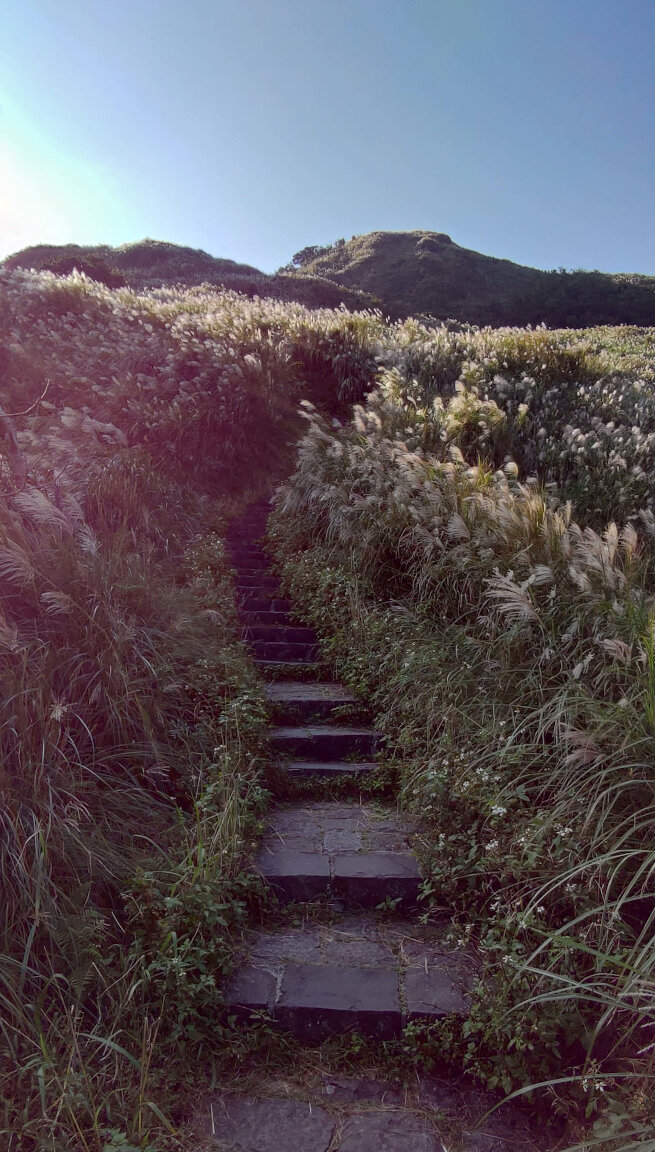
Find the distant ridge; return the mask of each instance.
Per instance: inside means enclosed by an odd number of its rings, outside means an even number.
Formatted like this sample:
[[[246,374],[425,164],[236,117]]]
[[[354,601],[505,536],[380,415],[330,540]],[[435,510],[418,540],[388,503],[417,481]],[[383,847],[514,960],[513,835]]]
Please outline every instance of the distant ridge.
[[[518,325],[545,323],[552,327],[580,327],[605,324],[655,325],[655,277],[582,271],[543,271],[489,256],[459,246],[445,233],[418,230],[406,232],[372,232],[322,248],[308,247],[294,257],[294,266],[304,273],[310,273],[378,297],[384,305],[405,314],[427,314],[438,319],[450,318],[475,324]]]
[[[201,250],[146,238],[141,241],[120,246],[39,245],[26,248],[2,260],[0,267],[49,270],[61,275],[68,274],[75,269],[112,288],[126,286],[139,290],[179,284],[186,286],[204,284],[236,290],[250,297],[259,296],[299,302],[311,307],[337,307],[342,304],[354,311],[379,306],[379,301],[356,289],[330,282],[328,278],[307,273],[269,275],[250,265],[215,257]]]
[[[177,284],[186,286],[204,284],[240,291],[249,297],[259,296],[299,302],[311,308],[345,306],[352,311],[380,306],[392,319],[414,315],[427,320],[452,320],[480,325],[523,325],[544,323],[553,328],[617,324],[655,326],[655,277],[636,274],[611,274],[594,271],[543,271],[460,247],[445,233],[418,230],[406,232],[373,232],[325,246],[310,246],[297,253],[289,264],[271,276],[252,266],[212,256],[202,250],[149,239],[121,246],[40,245],[26,248],[6,258],[0,267],[46,269],[65,275],[75,268],[113,288],[123,285],[139,290]]]

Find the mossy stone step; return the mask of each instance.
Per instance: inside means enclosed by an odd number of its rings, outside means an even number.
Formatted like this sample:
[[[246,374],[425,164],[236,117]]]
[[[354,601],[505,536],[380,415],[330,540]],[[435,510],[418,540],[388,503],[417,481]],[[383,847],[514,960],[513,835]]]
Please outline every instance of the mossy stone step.
[[[316,644],[317,640],[315,630],[308,627],[290,624],[257,624],[249,624],[246,629],[246,638],[251,641],[269,641],[285,643],[307,643]]]
[[[292,726],[307,721],[329,720],[337,709],[347,709],[349,717],[356,714],[359,706],[358,701],[346,688],[339,684],[326,682],[287,682],[279,681],[265,685],[265,693],[273,713],[279,725]]]
[[[259,572],[237,573],[237,577],[235,583],[236,588],[248,594],[258,598],[262,598],[269,594],[270,598],[274,598],[274,593],[280,589],[280,579],[276,576],[270,575],[266,575],[264,571]]]
[[[290,776],[299,779],[307,779],[314,778],[322,780],[333,779],[345,776],[349,776],[365,778],[378,767],[377,763],[372,761],[317,761],[294,759],[290,759],[283,762],[282,767]]]
[[[271,559],[263,553],[250,553],[236,552],[232,551],[227,553],[231,566],[241,573],[272,569],[272,564]]]
[[[373,757],[380,744],[380,735],[371,729],[354,727],[332,725],[280,726],[272,729],[270,735],[271,748],[279,755],[284,755],[307,760],[323,760],[330,761],[345,760],[349,758],[360,759]]]
[[[448,1015],[467,1015],[467,993],[474,977],[464,956],[447,950],[438,940],[421,939],[421,930],[415,923],[397,920],[383,925],[366,916],[345,918],[339,924],[253,934],[249,942],[249,956],[230,983],[226,996],[230,1010],[243,1019],[255,1012],[268,1014],[272,1021],[306,1043],[318,1043],[331,1035],[354,1031],[381,1041],[399,1037],[405,1024],[417,1018],[430,1022]]]
[[[291,601],[287,598],[272,598],[269,596],[261,596],[254,594],[250,594],[247,590],[242,590],[240,597],[240,606],[243,613],[262,614],[275,614],[280,613],[287,614],[291,613],[292,606]]]
[[[529,1120],[518,1103],[498,1106],[498,1097],[475,1086],[471,1079],[449,1078],[416,1070],[409,1083],[388,1075],[349,1074],[342,1068],[331,1070],[319,1055],[309,1066],[291,1056],[281,1075],[278,1065],[245,1080],[237,1072],[232,1086],[213,1090],[200,1104],[193,1121],[193,1130],[201,1132],[209,1147],[243,1152],[444,1152],[457,1148],[458,1152],[544,1152],[562,1144],[540,1119]]]
[[[261,660],[276,662],[314,662],[318,656],[318,649],[315,643],[287,641],[261,640],[251,640],[249,645],[256,657]]]
[[[296,678],[300,681],[307,679],[314,679],[325,674],[325,670],[319,660],[295,661],[274,660],[254,658],[253,662],[263,677],[270,681],[281,679],[285,680]]]
[[[412,826],[391,808],[373,804],[348,804],[333,802],[316,802],[284,806],[273,812],[255,863],[263,877],[287,901],[308,901],[326,894],[332,895],[345,905],[369,908],[392,901],[396,904],[408,905],[417,903],[421,882],[419,867],[410,846]]]
[[[290,612],[286,611],[241,611],[240,616],[241,621],[248,628],[255,626],[282,627],[293,626],[297,626]]]

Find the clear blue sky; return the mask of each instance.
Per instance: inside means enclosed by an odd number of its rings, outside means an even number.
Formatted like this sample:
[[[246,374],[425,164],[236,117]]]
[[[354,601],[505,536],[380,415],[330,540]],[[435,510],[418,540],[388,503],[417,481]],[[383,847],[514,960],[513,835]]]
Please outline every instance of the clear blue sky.
[[[461,245],[540,267],[580,267],[655,273],[655,0],[0,0],[0,256],[37,242],[120,243],[148,236],[183,243],[272,270],[303,246],[378,229],[431,229],[448,232]]]

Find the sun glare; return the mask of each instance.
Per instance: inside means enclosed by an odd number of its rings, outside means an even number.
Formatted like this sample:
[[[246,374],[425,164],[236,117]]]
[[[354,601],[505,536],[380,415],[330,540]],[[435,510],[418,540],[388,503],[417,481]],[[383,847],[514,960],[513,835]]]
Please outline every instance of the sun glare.
[[[71,222],[62,205],[52,195],[45,180],[40,180],[37,175],[21,167],[14,158],[6,155],[0,158],[0,255],[4,256],[30,244],[41,243],[61,243],[69,239]]]
[[[118,191],[116,179],[93,160],[56,147],[23,114],[19,108],[3,99],[0,122],[0,258],[29,245],[42,244],[120,242],[132,230],[124,196]]]

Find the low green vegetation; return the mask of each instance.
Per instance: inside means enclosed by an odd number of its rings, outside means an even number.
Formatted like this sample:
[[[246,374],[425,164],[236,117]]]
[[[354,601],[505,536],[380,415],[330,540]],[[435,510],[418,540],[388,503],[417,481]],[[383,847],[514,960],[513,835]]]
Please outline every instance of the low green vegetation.
[[[478,1078],[507,1091],[550,1080],[542,1094],[584,1132],[647,1130],[653,1050],[653,622],[653,331],[633,328],[561,332],[448,328],[245,296],[210,285],[138,291],[93,277],[18,270],[0,272],[0,883],[5,911],[0,948],[0,1138],[10,1152],[182,1148],[175,1131],[198,1073],[258,1042],[233,1030],[221,994],[243,929],[266,899],[248,864],[266,801],[265,714],[260,686],[241,642],[223,538],[228,519],[291,472],[302,404],[311,423],[293,475],[281,491],[274,538],[290,585],[319,627],[337,671],[371,700],[394,754],[380,787],[400,778],[403,801],[425,813],[426,914],[456,911],[453,934],[484,957],[486,989],[463,1031],[409,1036],[410,1057],[430,1066],[442,1051]]]

